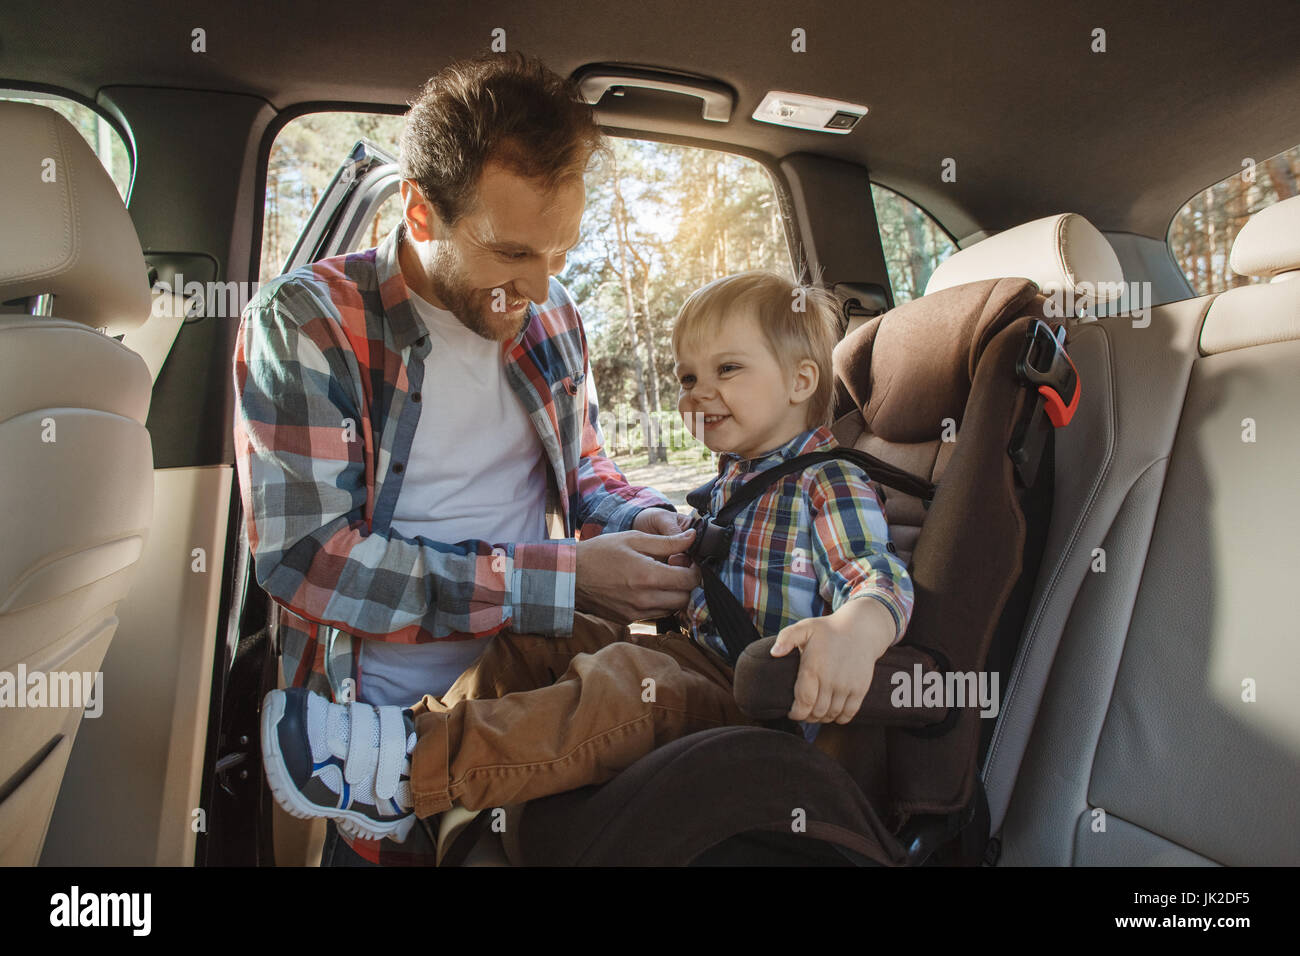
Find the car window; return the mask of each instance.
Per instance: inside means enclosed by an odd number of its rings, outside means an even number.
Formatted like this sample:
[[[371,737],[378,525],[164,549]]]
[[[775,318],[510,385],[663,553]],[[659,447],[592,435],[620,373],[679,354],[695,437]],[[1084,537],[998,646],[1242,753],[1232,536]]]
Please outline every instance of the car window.
[[[938,265],[957,250],[955,244],[939,224],[921,208],[906,197],[887,188],[873,183],[871,192],[895,303],[900,304],[923,295],[926,284]]]
[[[1263,208],[1300,193],[1300,145],[1261,162],[1248,158],[1243,159],[1241,170],[1193,197],[1173,218],[1167,236],[1170,251],[1197,295],[1221,292],[1234,287],[1267,280],[1258,277],[1239,276],[1232,271],[1229,261],[1233,241],[1248,219]]]
[[[403,117],[388,114],[338,111],[308,113],[291,120],[281,128],[273,142],[268,159],[259,280],[264,283],[280,274],[287,258],[317,202],[337,171],[340,163],[359,139],[368,139],[395,155]],[[376,245],[400,217],[400,198],[394,195],[382,205],[364,236],[373,238]]]
[[[754,160],[715,150],[610,136],[608,154],[598,156],[586,173],[586,201],[581,238],[558,277],[575,299],[583,316],[607,449],[611,455],[640,456],[643,464],[679,458],[688,465],[680,481],[664,491],[684,503],[684,494],[706,479],[713,467],[708,449],[686,433],[676,412],[677,388],[671,344],[672,321],[685,298],[695,289],[722,275],[754,269],[773,270],[795,278],[778,193],[768,169]],[[365,139],[395,155],[402,122],[400,116],[353,112],[305,113],[280,129],[269,154],[264,211],[260,279],[264,282],[280,274],[313,210],[359,139]],[[400,197],[395,191],[379,204],[368,226],[349,245],[358,249],[377,245],[402,218]]]
[[[683,505],[685,493],[705,481],[712,466],[709,450],[686,432],[676,411],[677,389],[670,335],[677,311],[691,292],[720,276],[758,268],[795,278],[776,188],[766,168],[754,160],[714,150],[626,138],[610,138],[611,155],[595,162],[587,174],[582,238],[559,277],[579,304],[589,336],[592,371],[597,382],[607,451],[647,464],[665,460],[676,467],[664,493]],[[657,434],[648,442],[641,421],[652,420]],[[619,460],[625,472],[641,475],[633,460]]]
[[[0,91],[0,99],[13,102],[34,103],[54,110],[69,120],[86,141],[109,173],[124,203],[128,198],[132,172],[131,155],[122,137],[113,125],[93,109],[79,102],[56,95],[26,91]]]

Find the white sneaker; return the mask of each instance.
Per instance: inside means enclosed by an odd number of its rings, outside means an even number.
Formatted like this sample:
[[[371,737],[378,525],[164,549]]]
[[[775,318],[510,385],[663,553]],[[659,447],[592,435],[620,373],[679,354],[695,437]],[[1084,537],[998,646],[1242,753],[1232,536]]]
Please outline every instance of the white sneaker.
[[[263,760],[269,784],[278,803],[291,815],[301,818],[332,818],[341,831],[355,838],[405,840],[415,822],[410,786],[410,755],[416,740],[413,720],[403,708],[359,703],[335,704],[301,687],[270,691],[263,702],[261,725]]]

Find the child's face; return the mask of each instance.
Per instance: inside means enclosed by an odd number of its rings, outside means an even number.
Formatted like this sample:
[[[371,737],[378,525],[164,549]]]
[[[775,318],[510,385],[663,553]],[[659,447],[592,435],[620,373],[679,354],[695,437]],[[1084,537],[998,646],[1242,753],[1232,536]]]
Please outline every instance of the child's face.
[[[732,452],[748,460],[780,446],[807,429],[808,400],[816,389],[818,370],[815,362],[806,358],[787,374],[771,351],[753,310],[745,309],[729,315],[695,350],[687,350],[677,356],[676,374],[679,382],[678,410],[691,433],[716,453]]]

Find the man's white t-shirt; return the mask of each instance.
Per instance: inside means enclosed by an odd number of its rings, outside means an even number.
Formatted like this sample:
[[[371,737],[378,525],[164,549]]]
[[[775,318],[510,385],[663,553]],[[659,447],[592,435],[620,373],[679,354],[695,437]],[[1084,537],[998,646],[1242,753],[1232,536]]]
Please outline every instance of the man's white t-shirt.
[[[546,540],[547,457],[540,439],[506,376],[501,343],[484,339],[465,327],[455,316],[412,293],[410,299],[430,336],[431,349],[426,358],[421,388],[423,403],[391,525],[400,536],[452,543],[475,539],[497,544]],[[409,706],[429,692],[439,697],[482,654],[487,640],[478,639],[411,645],[363,640],[360,661],[359,698],[369,703]]]

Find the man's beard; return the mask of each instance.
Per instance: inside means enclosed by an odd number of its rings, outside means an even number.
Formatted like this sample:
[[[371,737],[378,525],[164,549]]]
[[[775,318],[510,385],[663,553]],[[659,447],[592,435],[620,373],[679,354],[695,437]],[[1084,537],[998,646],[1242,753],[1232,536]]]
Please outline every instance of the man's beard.
[[[498,342],[514,338],[528,319],[526,310],[517,325],[507,329],[502,326],[507,314],[491,311],[492,293],[488,294],[486,303],[481,296],[476,302],[480,290],[475,289],[465,281],[454,252],[440,244],[436,244],[431,261],[427,265],[429,279],[433,292],[445,309],[451,313],[468,329],[486,340]]]

